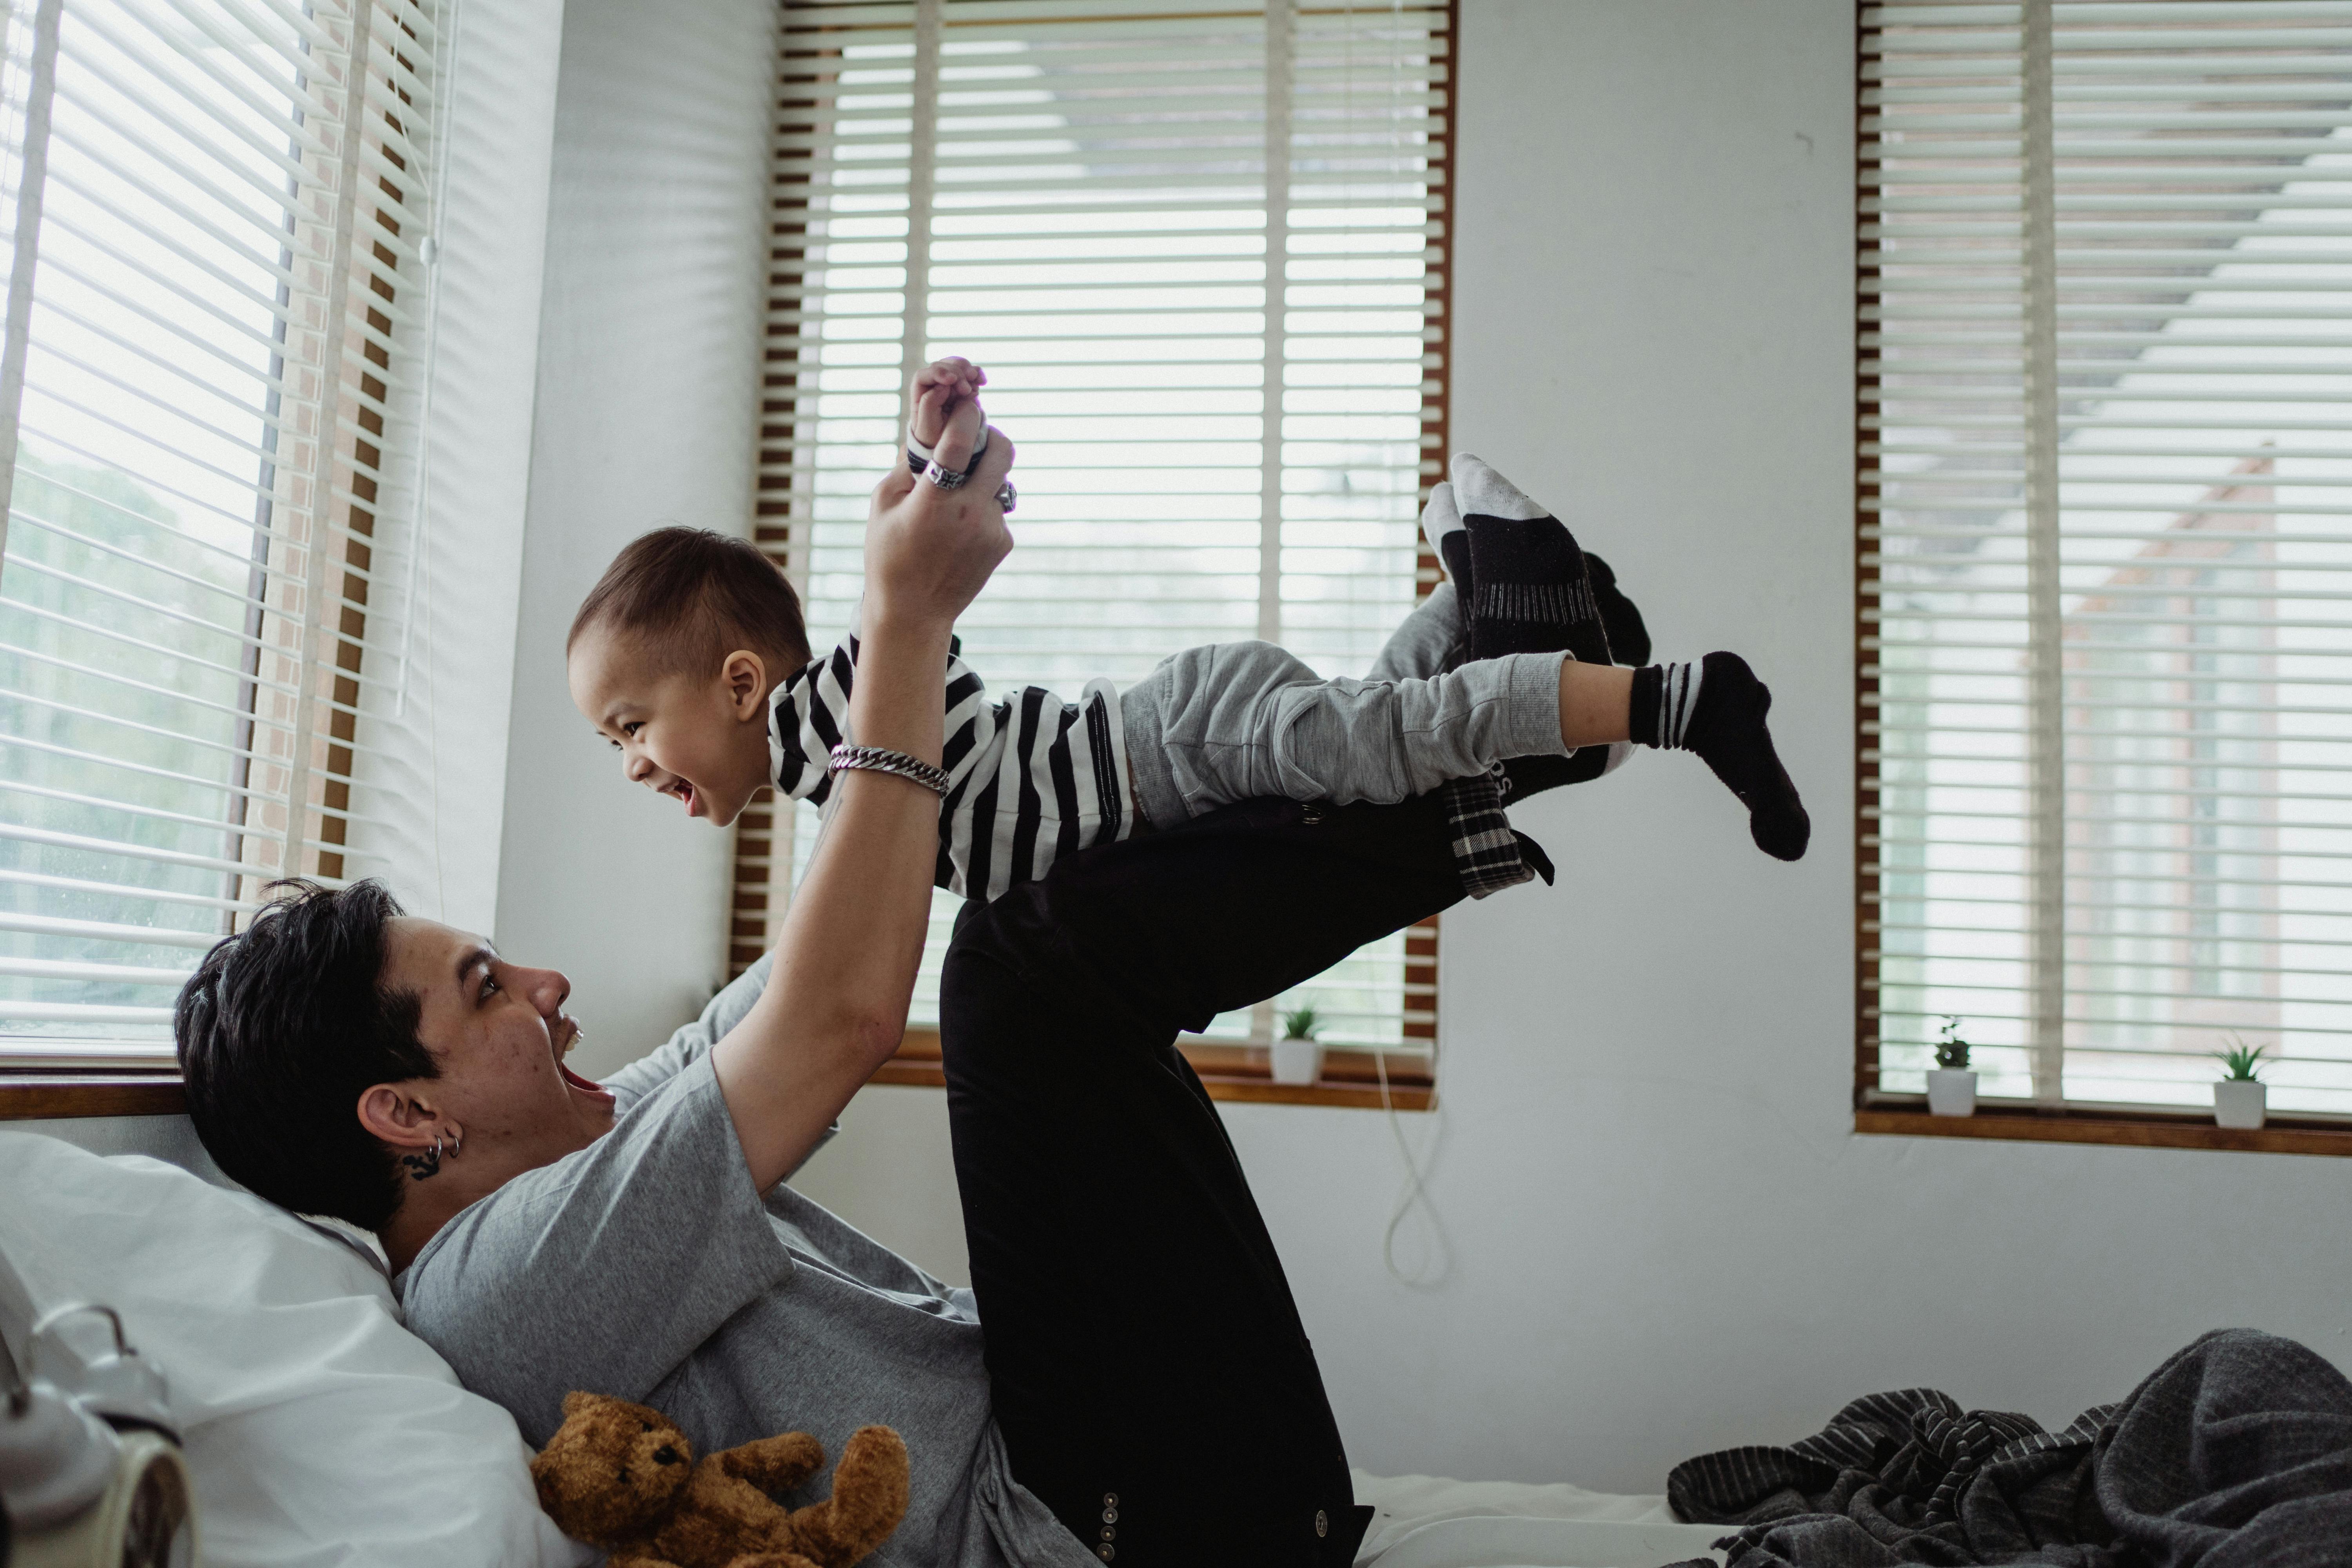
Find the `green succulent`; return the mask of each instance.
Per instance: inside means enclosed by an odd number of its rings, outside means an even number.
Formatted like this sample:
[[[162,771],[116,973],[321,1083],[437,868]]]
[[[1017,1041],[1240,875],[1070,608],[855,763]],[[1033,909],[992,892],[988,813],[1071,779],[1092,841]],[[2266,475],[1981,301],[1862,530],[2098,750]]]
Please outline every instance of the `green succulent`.
[[[1288,1039],[1313,1040],[1319,1020],[1316,1007],[1306,1005],[1283,1015],[1284,1037]]]
[[[1937,1068],[1945,1069],[1965,1069],[1969,1067],[1970,1046],[1958,1034],[1961,1018],[1948,1015],[1942,1026],[1943,1038],[1933,1045]]]
[[[2248,1047],[2233,1034],[2230,1037],[2232,1042],[2231,1047],[2226,1050],[2210,1053],[2225,1067],[2223,1081],[2259,1081],[2257,1068],[2264,1055],[2265,1047]]]

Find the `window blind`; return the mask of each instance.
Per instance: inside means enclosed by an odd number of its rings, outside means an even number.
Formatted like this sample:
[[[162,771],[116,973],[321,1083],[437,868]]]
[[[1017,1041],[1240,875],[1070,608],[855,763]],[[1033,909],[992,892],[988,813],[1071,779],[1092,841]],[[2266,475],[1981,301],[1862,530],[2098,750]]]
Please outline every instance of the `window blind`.
[[[1863,10],[1860,258],[1862,1091],[1916,1094],[1940,1017],[1958,1016],[1990,1094],[2044,1105],[2210,1106],[2210,1054],[2236,1042],[2264,1047],[2273,1111],[2352,1114],[2352,5],[2294,0],[1877,5]]]
[[[1094,674],[1128,683],[1183,646],[1259,637],[1281,642],[1326,674],[1360,674],[1436,573],[1417,547],[1417,509],[1444,454],[1444,103],[1452,21],[1444,0],[1312,6],[1206,0],[920,0],[920,4],[787,3],[776,158],[776,230],[760,466],[760,537],[803,587],[820,652],[850,623],[868,491],[897,454],[906,376],[940,353],[961,353],[987,366],[989,415],[1019,446],[1016,550],[959,627],[967,658],[995,689],[1035,681],[1071,696]],[[1433,1035],[1434,929],[1389,938],[1279,1004],[1316,1005],[1326,1042],[1425,1051]],[[813,847],[814,813],[775,824],[764,806],[748,816],[739,845],[735,937],[739,969],[773,941],[782,889]],[[940,894],[914,1018],[935,1018],[937,967],[954,900]],[[1264,1037],[1272,1007],[1219,1023],[1222,1037]]]
[[[6,340],[0,365],[0,482],[6,486],[0,567],[0,1060],[97,1067],[168,1062],[173,994],[203,951],[250,913],[269,879],[301,873],[333,882],[400,866],[400,837],[369,804],[414,785],[406,681],[420,365],[425,347],[441,16],[430,0],[11,0],[5,16]]]

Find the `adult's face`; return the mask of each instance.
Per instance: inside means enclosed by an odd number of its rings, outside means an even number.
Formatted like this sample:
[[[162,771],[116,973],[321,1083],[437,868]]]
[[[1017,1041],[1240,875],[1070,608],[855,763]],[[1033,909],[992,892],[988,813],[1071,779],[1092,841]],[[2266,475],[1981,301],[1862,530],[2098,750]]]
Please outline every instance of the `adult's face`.
[[[372,1127],[398,1126],[404,1134],[462,1138],[463,1152],[447,1173],[466,1173],[488,1186],[588,1146],[614,1124],[614,1095],[562,1066],[562,1058],[580,1037],[579,1024],[562,1009],[571,984],[559,971],[528,968],[504,961],[482,938],[435,921],[402,916],[390,923],[383,984],[419,998],[419,1036],[439,1068],[439,1077],[371,1089],[361,1111]]]

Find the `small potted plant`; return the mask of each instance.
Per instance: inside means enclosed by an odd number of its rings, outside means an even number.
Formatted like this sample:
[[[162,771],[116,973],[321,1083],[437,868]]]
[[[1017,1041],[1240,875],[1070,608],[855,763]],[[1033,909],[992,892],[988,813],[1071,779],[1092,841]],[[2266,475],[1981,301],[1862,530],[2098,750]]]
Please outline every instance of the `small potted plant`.
[[[2258,1130],[2264,1125],[2266,1108],[2266,1086],[2256,1075],[2265,1047],[2247,1046],[2233,1035],[2229,1050],[2212,1053],[2224,1068],[2224,1076],[2213,1085],[2214,1110],[2217,1126],[2231,1129]]]
[[[1961,1020],[1957,1016],[1947,1016],[1942,1026],[1942,1037],[1934,1047],[1937,1067],[1926,1073],[1930,1114],[1941,1116],[1967,1117],[1974,1113],[1979,1074],[1969,1068],[1970,1047],[1958,1034]]]
[[[1274,1082],[1301,1086],[1315,1083],[1320,1076],[1324,1049],[1314,1038],[1319,1017],[1313,1006],[1302,1006],[1283,1016],[1284,1033],[1271,1047],[1271,1072]]]

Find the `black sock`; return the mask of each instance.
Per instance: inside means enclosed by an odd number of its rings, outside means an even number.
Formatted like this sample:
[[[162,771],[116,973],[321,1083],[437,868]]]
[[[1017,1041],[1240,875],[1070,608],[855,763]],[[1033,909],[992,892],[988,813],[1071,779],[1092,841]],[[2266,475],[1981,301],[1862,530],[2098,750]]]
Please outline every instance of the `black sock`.
[[[1471,657],[1481,660],[1517,653],[1567,651],[1580,662],[1610,665],[1610,647],[1580,551],[1568,531],[1553,518],[1518,520],[1465,513],[1475,585],[1466,617]]]
[[[1484,461],[1469,454],[1457,454],[1452,463],[1452,494],[1467,534],[1471,570],[1463,611],[1471,658],[1483,660],[1516,653],[1566,651],[1581,662],[1607,665],[1613,661],[1583,553],[1566,528]]]
[[[1802,858],[1809,841],[1811,825],[1795,786],[1777,756],[1766,721],[1771,693],[1737,654],[1715,651],[1697,664],[1651,665],[1634,671],[1629,715],[1631,738],[1637,743],[1695,752],[1749,810],[1751,837],[1765,853],[1790,862]]]
[[[1638,607],[1619,589],[1612,570],[1600,556],[1588,551],[1584,552],[1584,562],[1613,660],[1618,664],[1638,667],[1648,664],[1653,646]]]

